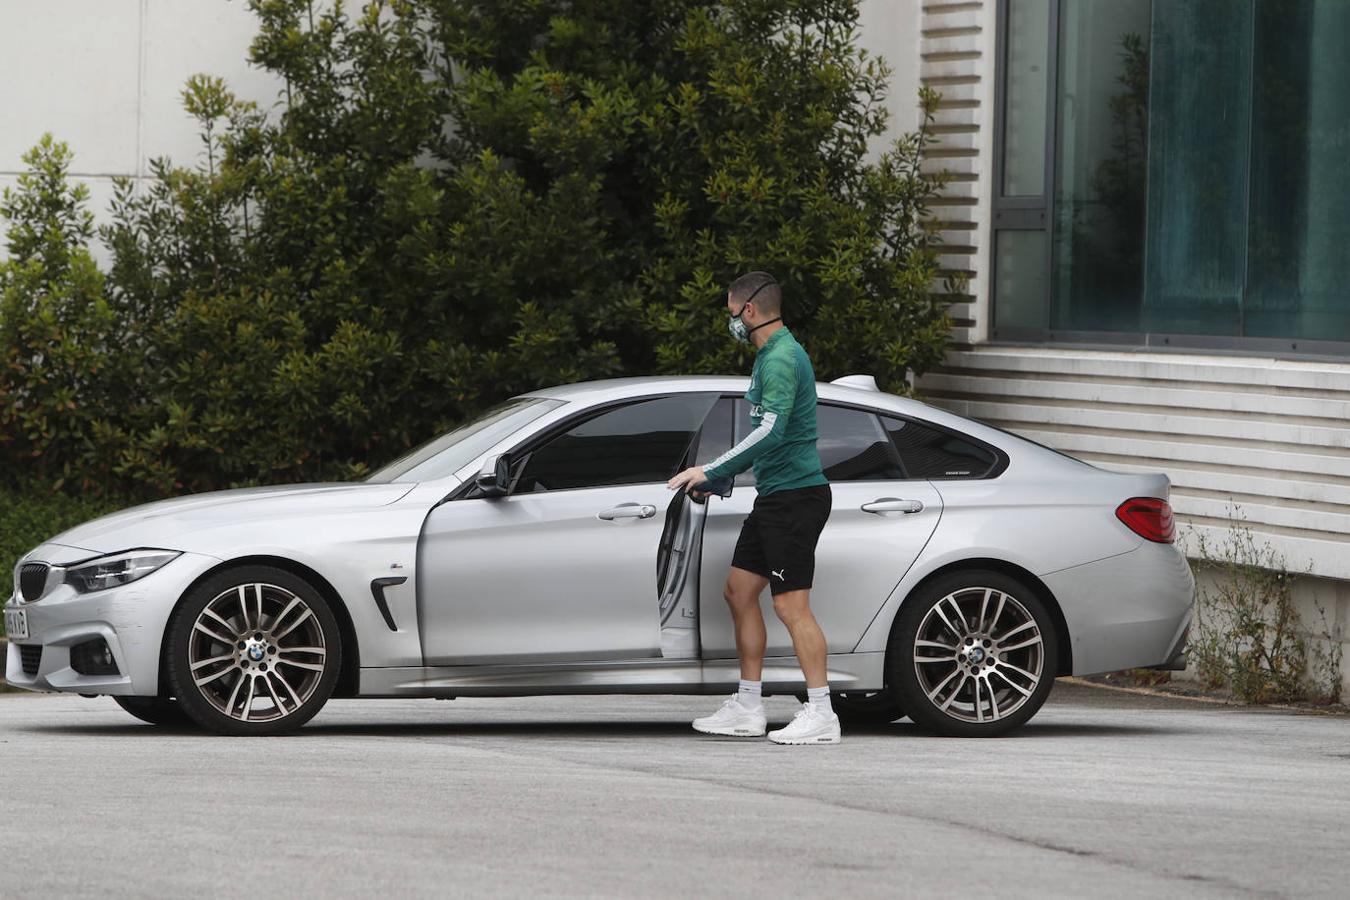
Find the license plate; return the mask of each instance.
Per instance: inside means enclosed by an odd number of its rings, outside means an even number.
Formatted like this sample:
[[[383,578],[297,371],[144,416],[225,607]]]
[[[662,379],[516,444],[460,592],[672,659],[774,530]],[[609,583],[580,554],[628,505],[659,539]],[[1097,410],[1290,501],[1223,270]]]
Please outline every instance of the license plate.
[[[4,610],[5,629],[9,638],[19,640],[29,638],[26,610]]]

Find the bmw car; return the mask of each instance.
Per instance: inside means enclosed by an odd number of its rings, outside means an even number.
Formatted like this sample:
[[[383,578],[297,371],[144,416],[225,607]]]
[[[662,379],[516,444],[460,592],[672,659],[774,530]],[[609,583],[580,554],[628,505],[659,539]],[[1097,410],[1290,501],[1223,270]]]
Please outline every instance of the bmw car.
[[[504,402],[356,482],[293,484],[202,493],[136,506],[57,534],[21,557],[4,615],[9,638],[5,679],[21,688],[108,696],[146,723],[194,725],[234,736],[276,734],[303,726],[331,697],[424,698],[600,693],[712,694],[734,691],[739,675],[732,622],[722,591],[740,525],[756,497],[752,472],[738,476],[727,495],[673,493],[665,483],[675,472],[710,460],[737,442],[750,427],[743,377],[619,378],[543,389]],[[927,730],[954,736],[998,736],[1024,723],[1042,706],[1057,677],[1140,667],[1181,667],[1195,584],[1186,557],[1176,546],[1166,474],[1104,470],[998,428],[910,399],[881,392],[867,375],[818,384],[818,450],[833,493],[833,509],[819,543],[812,606],[828,640],[828,669],[836,709],[847,721],[889,722],[906,716]],[[801,696],[805,686],[787,633],[766,596],[765,692]]]

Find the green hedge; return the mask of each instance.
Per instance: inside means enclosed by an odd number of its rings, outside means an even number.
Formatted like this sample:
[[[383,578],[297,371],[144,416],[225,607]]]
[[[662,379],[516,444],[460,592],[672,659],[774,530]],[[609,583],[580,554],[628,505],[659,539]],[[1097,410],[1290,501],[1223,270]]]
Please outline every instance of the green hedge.
[[[0,262],[0,472],[85,497],[111,489],[150,498],[246,485],[354,478],[506,396],[553,384],[620,375],[747,372],[753,352],[727,337],[726,285],[748,270],[770,269],[784,286],[785,320],[809,350],[819,378],[867,371],[894,392],[942,359],[961,278],[940,269],[938,236],[926,211],[945,179],[922,165],[939,97],[926,87],[913,100],[920,128],[887,144],[889,68],[858,45],[858,0],[677,0],[595,3],[555,0],[407,0],[337,5],[295,0],[248,0],[259,25],[249,60],[286,87],[274,105],[243,102],[209,74],[189,78],[182,98],[203,139],[198,160],[154,160],[145,181],[118,180],[105,227],[95,229],[87,189],[69,177],[78,149],[35,134],[25,173],[0,195],[6,259]],[[97,233],[111,260],[101,268],[89,249]]]

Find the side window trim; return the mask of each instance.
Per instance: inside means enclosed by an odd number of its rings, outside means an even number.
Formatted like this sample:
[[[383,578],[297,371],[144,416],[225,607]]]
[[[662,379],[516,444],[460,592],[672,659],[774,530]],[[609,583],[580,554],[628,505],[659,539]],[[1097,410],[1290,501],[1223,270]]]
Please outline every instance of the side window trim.
[[[514,495],[517,482],[523,473],[531,455],[540,447],[582,424],[621,408],[647,402],[678,397],[697,397],[716,394],[712,391],[669,391],[642,396],[622,398],[587,407],[557,421],[544,430],[503,451],[513,459],[510,485],[506,496]],[[443,502],[481,498],[472,481],[468,481]],[[548,493],[579,490],[591,490],[595,487],[561,488]],[[702,422],[690,445],[696,445]],[[687,445],[684,456],[688,457],[689,449]],[[611,487],[621,485],[605,485]]]
[[[1005,471],[1009,463],[1009,456],[998,447],[953,428],[926,420],[916,418],[907,414],[888,412],[879,412],[880,416],[899,420],[936,431],[966,442],[978,448],[990,452],[994,457],[995,461],[992,467],[983,475],[976,477],[952,476],[931,476],[925,479],[913,479],[933,481],[961,481],[988,480],[996,478]]]

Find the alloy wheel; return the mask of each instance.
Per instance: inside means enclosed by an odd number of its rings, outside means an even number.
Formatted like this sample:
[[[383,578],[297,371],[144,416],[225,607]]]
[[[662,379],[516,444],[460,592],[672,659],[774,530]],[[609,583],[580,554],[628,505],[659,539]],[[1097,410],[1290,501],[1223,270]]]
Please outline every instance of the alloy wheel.
[[[325,671],[329,654],[323,627],[307,601],[289,589],[273,583],[253,582],[230,587],[209,600],[194,622],[188,644],[189,673],[200,694],[216,711],[242,723],[277,722],[301,708],[317,689]]]
[[[966,723],[994,723],[1017,712],[1035,693],[1046,673],[1045,639],[1033,614],[1013,595],[994,587],[969,586],[949,592],[932,605],[919,623],[913,645],[913,662],[918,685],[936,709],[948,717]]]

